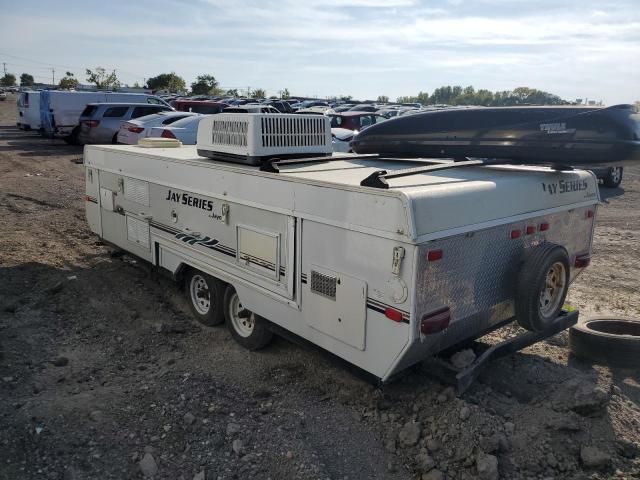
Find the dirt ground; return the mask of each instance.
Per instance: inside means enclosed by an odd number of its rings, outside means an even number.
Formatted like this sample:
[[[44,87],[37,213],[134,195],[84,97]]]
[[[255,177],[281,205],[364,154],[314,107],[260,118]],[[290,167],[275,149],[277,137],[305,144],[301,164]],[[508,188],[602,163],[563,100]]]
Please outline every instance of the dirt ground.
[[[146,476],[161,479],[425,479],[640,479],[640,372],[601,367],[579,361],[569,354],[566,332],[497,362],[460,398],[428,375],[428,365],[417,367],[401,379],[381,389],[370,384],[351,368],[320,349],[281,339],[262,352],[247,352],[237,345],[224,327],[206,328],[192,321],[179,287],[140,261],[113,252],[90,232],[84,220],[82,149],[16,129],[15,95],[0,104],[0,479],[137,479]],[[586,315],[610,313],[640,316],[640,168],[626,170],[622,188],[601,191],[604,203],[598,214],[593,263],[572,287],[569,301]],[[514,327],[493,337],[514,333]]]

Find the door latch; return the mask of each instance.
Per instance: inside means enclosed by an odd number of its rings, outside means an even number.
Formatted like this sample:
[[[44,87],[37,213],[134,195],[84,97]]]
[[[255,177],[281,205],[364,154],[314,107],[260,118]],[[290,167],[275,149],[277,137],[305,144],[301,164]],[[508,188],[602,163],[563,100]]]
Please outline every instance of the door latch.
[[[405,249],[400,246],[396,246],[393,250],[392,273],[397,276],[400,274],[400,270],[402,261],[405,255]]]
[[[223,203],[221,207],[221,217],[220,221],[225,224],[229,223],[228,222],[229,205],[227,203]]]

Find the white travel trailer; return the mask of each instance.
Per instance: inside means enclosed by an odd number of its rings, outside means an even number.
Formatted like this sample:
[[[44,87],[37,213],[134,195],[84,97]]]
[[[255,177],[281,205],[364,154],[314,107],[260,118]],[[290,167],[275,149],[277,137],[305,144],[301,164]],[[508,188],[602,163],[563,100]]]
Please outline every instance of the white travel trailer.
[[[79,117],[88,103],[119,103],[123,102],[159,104],[169,106],[165,101],[156,96],[145,94],[110,92],[90,92],[45,90],[40,93],[40,114],[42,133],[48,137],[57,137],[64,138],[73,144],[79,125]]]
[[[600,199],[595,176],[587,171],[556,171],[545,167],[460,165],[445,162],[350,155],[323,157],[332,151],[329,122],[323,117],[259,114],[232,114],[211,116],[200,123],[197,146],[163,147],[86,145],[86,214],[91,230],[101,238],[167,271],[184,284],[195,317],[210,326],[226,321],[234,339],[249,349],[264,347],[274,331],[285,329],[316,344],[385,381],[407,367],[459,343],[474,338],[515,319],[528,330],[543,335],[556,327],[569,283],[589,263],[596,207]],[[363,180],[382,171],[403,175],[387,179],[389,189],[363,186]]]
[[[40,91],[22,91],[19,95],[17,103],[19,115],[16,123],[19,128],[25,130],[39,130],[41,125],[40,116]]]

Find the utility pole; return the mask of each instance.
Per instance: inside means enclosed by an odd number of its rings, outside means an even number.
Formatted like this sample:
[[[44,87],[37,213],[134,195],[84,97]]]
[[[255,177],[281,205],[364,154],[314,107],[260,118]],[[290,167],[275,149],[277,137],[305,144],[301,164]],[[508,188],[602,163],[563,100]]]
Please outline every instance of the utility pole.
[[[250,95],[250,86],[247,86],[247,96],[249,99]]]
[[[55,85],[55,70],[56,69],[52,68],[52,85]]]
[[[6,76],[7,72],[6,67],[6,62],[3,62],[4,75]]]

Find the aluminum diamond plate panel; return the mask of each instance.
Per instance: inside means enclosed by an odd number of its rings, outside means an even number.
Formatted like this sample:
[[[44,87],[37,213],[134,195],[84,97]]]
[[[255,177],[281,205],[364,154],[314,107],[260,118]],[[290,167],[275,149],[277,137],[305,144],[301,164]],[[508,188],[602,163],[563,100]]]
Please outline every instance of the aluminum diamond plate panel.
[[[419,320],[425,314],[447,305],[451,310],[452,322],[444,332],[425,338],[440,350],[468,338],[476,336],[490,327],[514,316],[514,295],[519,270],[528,250],[545,241],[556,243],[567,248],[572,266],[576,256],[590,252],[593,218],[586,218],[587,207],[540,217],[535,217],[528,220],[428,242],[420,246],[415,293],[416,314]],[[428,262],[429,250],[442,250],[444,256],[440,260]],[[536,226],[536,233],[526,235],[526,226]],[[511,238],[511,230],[520,230],[521,236],[515,239]],[[539,226],[544,223],[549,224],[548,230],[539,232]],[[419,329],[419,321],[414,325]],[[576,272],[572,270],[572,279]]]

